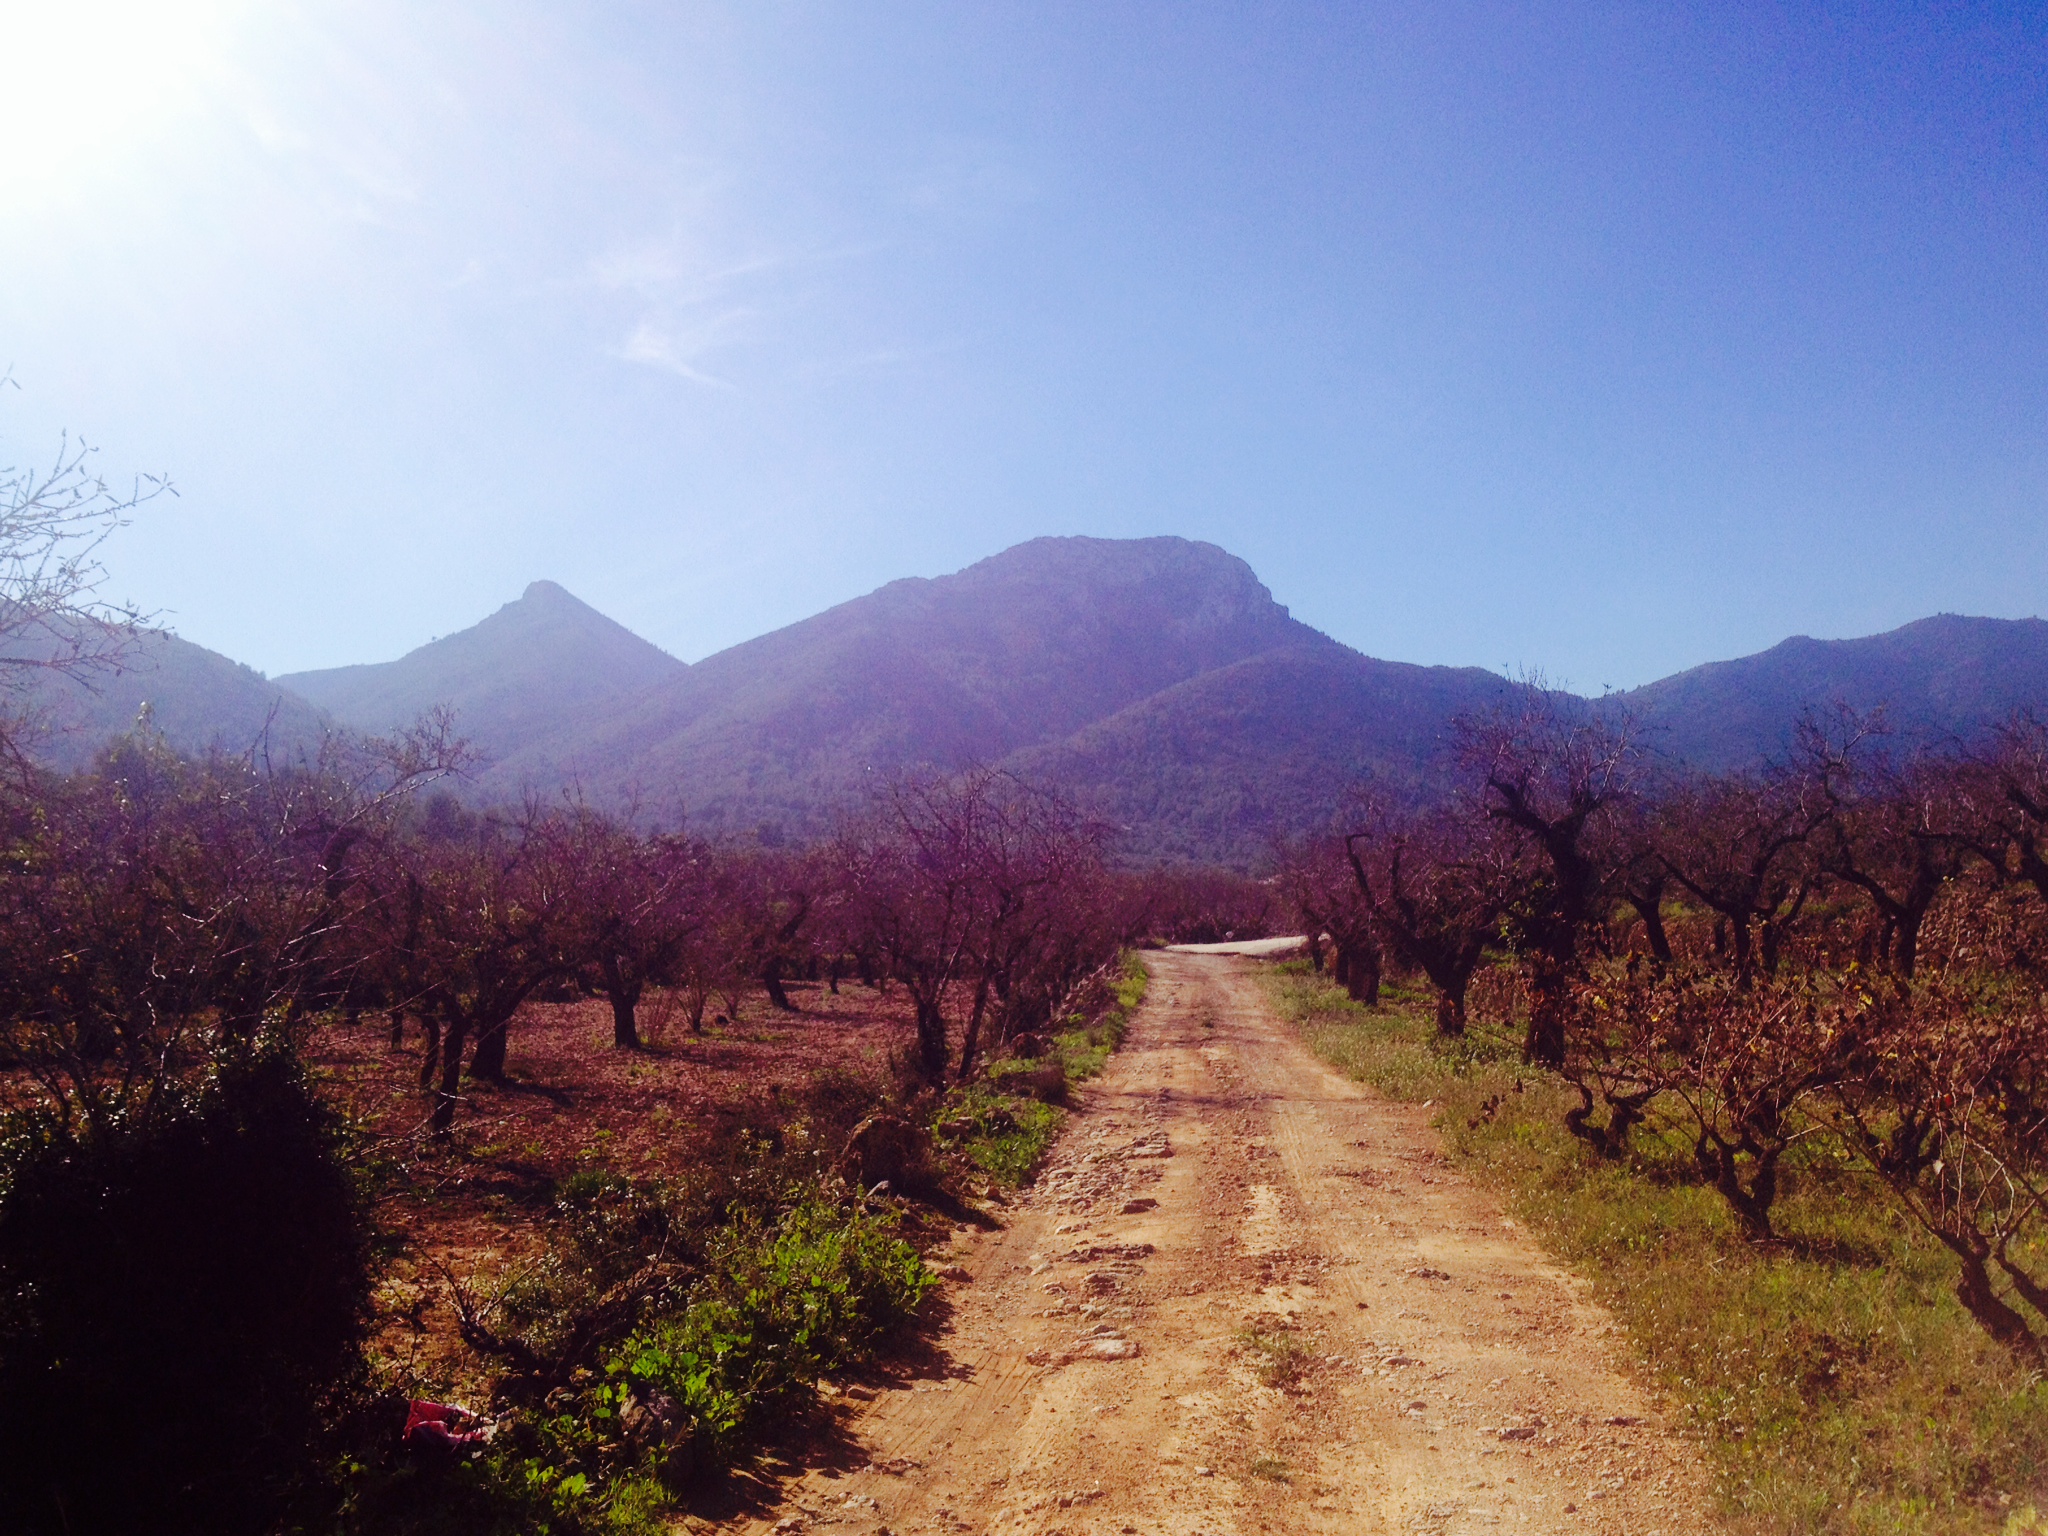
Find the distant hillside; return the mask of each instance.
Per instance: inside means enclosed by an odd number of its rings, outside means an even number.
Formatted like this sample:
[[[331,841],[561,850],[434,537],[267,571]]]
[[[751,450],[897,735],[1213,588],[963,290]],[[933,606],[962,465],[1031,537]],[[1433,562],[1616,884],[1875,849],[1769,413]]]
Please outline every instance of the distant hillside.
[[[395,661],[292,674],[276,679],[354,729],[380,733],[411,723],[427,710],[444,705],[454,710],[457,728],[489,762],[507,757],[535,740],[569,728],[658,683],[685,675],[687,666],[585,604],[551,581],[536,581],[523,594],[471,628],[423,645]]]
[[[1084,807],[1118,827],[1118,848],[1128,857],[1146,861],[1218,862],[1258,867],[1278,839],[1328,825],[1350,789],[1366,777],[1400,795],[1428,795],[1453,720],[1499,704],[1513,691],[1509,681],[1479,669],[1430,668],[1375,660],[1328,641],[1266,652],[1150,696],[1054,745],[1021,752],[1009,761],[1019,771],[1060,785]]]
[[[54,673],[34,675],[28,698],[43,729],[31,744],[35,755],[50,766],[68,770],[84,766],[106,741],[131,729],[146,702],[150,707],[154,726],[179,750],[195,754],[217,747],[240,753],[260,743],[282,758],[317,746],[327,727],[320,710],[247,667],[169,633],[143,632],[119,670],[96,673],[83,682]]]
[[[660,806],[680,800],[693,826],[716,833],[774,824],[796,835],[824,828],[834,808],[881,778],[925,765],[949,769],[1056,740],[1162,689],[1281,645],[1334,645],[1288,615],[1242,561],[1211,545],[1169,537],[1128,541],[1049,537],[1021,545],[948,577],[901,580],[800,623],[710,657],[587,730],[543,740],[503,761],[482,780],[483,793],[499,795],[573,779],[597,797]]]
[[[1864,712],[1883,705],[1894,728],[1910,738],[1967,737],[2023,706],[2048,707],[2048,622],[1939,615],[1872,637],[1827,642],[1798,636],[1750,657],[1704,665],[1611,698],[1612,705],[1628,709],[1645,728],[1645,739],[1676,761],[1717,769],[1786,751],[1802,711],[1844,703]]]
[[[666,818],[680,811],[701,833],[811,836],[892,774],[1000,762],[1059,786],[1119,829],[1119,853],[1130,859],[1260,863],[1274,839],[1324,825],[1361,774],[1404,793],[1429,794],[1454,720],[1507,697],[1512,685],[1487,671],[1403,665],[1366,658],[1291,618],[1244,562],[1213,545],[1178,539],[1046,538],[1023,544],[947,577],[903,580],[688,667],[545,581],[477,625],[390,661],[270,680],[173,636],[152,636],[134,668],[94,692],[49,682],[40,698],[67,728],[42,749],[50,761],[72,766],[131,723],[144,698],[176,745],[246,747],[267,729],[274,749],[318,740],[325,720],[382,732],[445,704],[486,759],[467,792],[484,802],[577,785],[595,801]],[[1678,760],[1715,768],[1783,751],[1803,709],[1883,706],[1906,737],[1967,736],[2025,704],[2048,708],[2048,623],[1937,616],[1866,640],[1791,640],[1752,657],[1706,665],[1604,701],[1637,716],[1650,743]]]

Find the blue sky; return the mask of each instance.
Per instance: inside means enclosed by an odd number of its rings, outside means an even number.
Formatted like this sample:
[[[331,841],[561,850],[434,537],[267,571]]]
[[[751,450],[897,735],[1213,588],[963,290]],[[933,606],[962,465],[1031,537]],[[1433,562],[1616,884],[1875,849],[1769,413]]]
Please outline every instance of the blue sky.
[[[476,620],[543,575],[689,660],[908,574],[940,575],[1038,533],[1187,534],[1240,553],[1298,616],[1372,655],[1543,671],[1583,689],[1629,685],[1798,634],[1867,634],[1939,610],[2022,617],[2048,608],[2048,18],[2039,7],[1050,4],[574,4],[197,0],[0,0],[0,51],[19,86],[0,102],[0,358],[20,387],[0,398],[4,458],[44,455],[67,426],[98,442],[108,471],[167,470],[181,489],[117,539],[110,592],[163,612],[182,634],[271,672],[387,657]]]

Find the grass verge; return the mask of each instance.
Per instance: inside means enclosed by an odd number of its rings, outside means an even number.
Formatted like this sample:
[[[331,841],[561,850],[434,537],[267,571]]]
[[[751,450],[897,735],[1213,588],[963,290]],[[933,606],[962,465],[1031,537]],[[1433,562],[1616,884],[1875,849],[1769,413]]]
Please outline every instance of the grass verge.
[[[1148,975],[1137,952],[1126,952],[1111,975],[1101,978],[1079,1009],[1066,1016],[1043,1059],[1000,1058],[989,1063],[981,1079],[954,1088],[941,1100],[931,1124],[938,1147],[964,1157],[998,1186],[1017,1189],[1030,1181],[1056,1139],[1066,1117],[1059,1107],[1069,1084],[1097,1076],[1121,1043],[1147,988]]]
[[[1836,1536],[1921,1536],[1965,1532],[2031,1533],[2046,1528],[2033,1514],[2048,1467],[2048,1387],[1986,1338],[1952,1296],[1955,1270],[1945,1253],[1815,1140],[1789,1169],[1775,1217],[1784,1241],[1764,1250],[1744,1242],[1718,1195],[1697,1185],[1690,1144],[1653,1114],[1626,1161],[1601,1164],[1563,1128],[1567,1091],[1548,1075],[1523,1066],[1511,1031],[1476,1020],[1464,1042],[1439,1042],[1423,992],[1391,985],[1379,1007],[1363,1008],[1299,961],[1274,966],[1267,980],[1276,1004],[1321,1058],[1394,1099],[1440,1104],[1436,1123],[1450,1152],[1507,1196],[1516,1215],[1595,1284],[1657,1388],[1690,1419],[1715,1467],[1721,1500],[1739,1530]]]

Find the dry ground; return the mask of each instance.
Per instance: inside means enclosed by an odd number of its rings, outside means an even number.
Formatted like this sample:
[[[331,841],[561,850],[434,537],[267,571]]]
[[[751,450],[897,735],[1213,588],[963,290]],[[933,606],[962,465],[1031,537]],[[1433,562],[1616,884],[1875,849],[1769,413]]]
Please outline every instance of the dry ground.
[[[376,1217],[397,1244],[379,1291],[373,1349],[419,1395],[483,1400],[490,1384],[487,1368],[460,1341],[448,1291],[452,1280],[485,1295],[534,1260],[560,1181],[583,1168],[599,1167],[644,1177],[673,1176],[703,1154],[706,1143],[788,1117],[786,1100],[828,1067],[885,1082],[890,1053],[907,1049],[913,1033],[904,996],[846,984],[838,995],[801,982],[790,989],[802,1012],[781,1014],[752,999],[747,1013],[693,1035],[661,998],[642,1012],[650,1049],[635,1053],[612,1048],[610,1009],[601,1002],[531,1003],[513,1021],[504,1084],[467,1081],[451,1139],[438,1145],[421,1136],[430,1101],[418,1085],[420,1041],[414,1024],[396,1049],[380,1016],[324,1030],[314,1039],[313,1058],[329,1094],[378,1137],[370,1150],[387,1161]]]
[[[959,1231],[950,1258],[960,1266],[936,1363],[900,1382],[848,1392],[833,1462],[791,1478],[773,1508],[737,1523],[747,1529],[993,1533],[1472,1532],[1495,1529],[1677,1536],[1712,1528],[1702,1468],[1624,1369],[1610,1319],[1437,1150],[1427,1108],[1389,1104],[1317,1063],[1273,1014],[1246,958],[1170,953],[1152,957],[1153,985],[1124,1049],[1094,1086],[1049,1169],[1002,1232]]]

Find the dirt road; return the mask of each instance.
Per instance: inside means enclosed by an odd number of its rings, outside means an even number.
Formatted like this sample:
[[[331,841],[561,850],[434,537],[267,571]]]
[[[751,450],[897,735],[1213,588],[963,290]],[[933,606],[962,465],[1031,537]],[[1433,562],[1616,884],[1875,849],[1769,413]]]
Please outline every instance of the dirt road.
[[[1170,953],[1152,956],[1153,985],[1125,1047],[1088,1095],[1052,1164],[1003,1232],[959,1236],[941,1369],[851,1404],[852,1467],[805,1473],[752,1529],[996,1533],[1468,1532],[1493,1528],[1676,1536],[1711,1529],[1700,1468],[1620,1369],[1610,1322],[1499,1208],[1439,1157],[1427,1109],[1386,1103],[1317,1063],[1275,1017],[1245,958]]]

